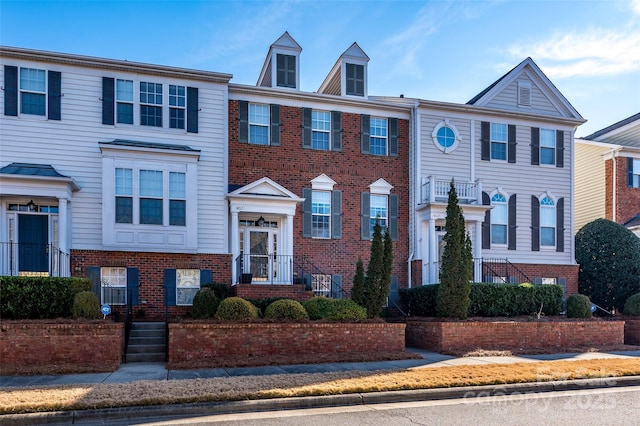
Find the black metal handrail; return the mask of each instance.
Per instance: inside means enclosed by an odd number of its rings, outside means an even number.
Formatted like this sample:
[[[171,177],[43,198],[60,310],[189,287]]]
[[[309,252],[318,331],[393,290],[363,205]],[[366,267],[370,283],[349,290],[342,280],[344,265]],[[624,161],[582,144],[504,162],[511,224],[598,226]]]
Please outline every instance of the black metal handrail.
[[[504,283],[522,283],[527,282],[532,283],[532,280],[521,270],[507,259],[486,259],[482,258],[482,275],[483,281],[488,281],[487,277],[492,278],[491,282],[495,282],[494,278],[499,278],[500,281]]]
[[[11,242],[0,242],[0,275],[9,276],[14,276],[31,273],[38,274],[45,274],[56,277],[66,277],[70,276],[70,268],[69,253],[64,252],[56,246],[52,244],[38,244]],[[21,270],[20,259],[23,256],[30,256],[35,259],[46,260],[46,270],[37,271],[27,270]]]
[[[281,255],[267,254],[263,255],[251,254],[242,254],[235,258],[236,268],[236,276],[239,283],[258,283],[281,284],[292,284],[294,276],[293,260],[293,256],[289,255]]]
[[[295,256],[294,261],[294,280],[304,284],[311,288],[316,296],[325,296],[333,298],[351,298],[350,291],[345,290],[343,284],[335,281],[332,274],[327,274],[305,256]],[[319,280],[313,281],[313,275],[329,277],[328,283],[324,280]]]

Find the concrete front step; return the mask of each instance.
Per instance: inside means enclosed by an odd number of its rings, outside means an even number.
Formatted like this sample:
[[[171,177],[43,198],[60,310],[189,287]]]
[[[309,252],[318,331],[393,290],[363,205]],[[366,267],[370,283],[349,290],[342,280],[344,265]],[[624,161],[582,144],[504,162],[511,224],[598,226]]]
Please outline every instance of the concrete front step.
[[[165,348],[165,344],[157,345],[136,345],[128,344],[127,354],[134,353],[158,353],[163,352],[164,354]]]
[[[126,363],[135,362],[166,362],[166,354],[163,352],[160,353],[127,353],[126,358]]]
[[[126,357],[126,362],[164,362],[166,359],[166,327],[164,322],[133,322],[130,331]]]

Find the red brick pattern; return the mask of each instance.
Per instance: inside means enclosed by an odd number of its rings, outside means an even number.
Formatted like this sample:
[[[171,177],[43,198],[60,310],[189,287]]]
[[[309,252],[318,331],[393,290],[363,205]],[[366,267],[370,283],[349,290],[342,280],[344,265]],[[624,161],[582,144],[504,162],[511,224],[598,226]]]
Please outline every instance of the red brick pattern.
[[[640,345],[640,319],[635,320],[631,320],[627,319],[625,321],[624,332],[624,336],[625,344],[630,345]]]
[[[84,250],[83,250],[71,250],[71,270],[73,276],[82,277],[87,277],[87,268],[91,266],[108,267],[134,267],[139,269],[139,298],[140,304],[133,307],[134,319],[143,320],[164,320],[166,313],[170,318],[184,316],[191,312],[191,307],[179,306],[168,307],[165,312],[164,293],[164,269],[207,269],[212,270],[214,283],[220,283],[231,284],[231,255],[163,253]],[[112,306],[112,311],[115,319],[124,319],[124,306]]]
[[[625,223],[640,213],[640,188],[632,188],[628,187],[627,157],[617,157],[616,162],[616,222],[621,224]],[[613,169],[612,160],[607,160],[605,167],[605,173],[608,181],[613,179],[613,173],[608,171]],[[609,186],[607,186],[607,194],[612,194],[612,191],[609,191]],[[612,218],[608,214],[606,218]],[[613,211],[613,204],[610,209]],[[607,204],[610,202],[607,199]]]
[[[475,350],[480,348],[487,350],[515,350],[548,349],[561,351],[570,348],[622,345],[625,340],[624,321],[600,321],[530,322],[449,322],[408,321],[406,331],[406,341],[408,346],[444,353]]]
[[[259,284],[238,284],[232,287],[233,295],[246,299],[257,299],[277,297],[294,299],[300,301],[306,301],[313,297],[313,291],[309,291],[305,290],[303,285],[281,285]]]
[[[355,272],[355,265],[359,257],[363,260],[366,269],[370,252],[370,242],[361,240],[361,192],[369,192],[369,185],[382,177],[393,186],[392,193],[399,196],[398,241],[394,243],[394,265],[393,274],[397,275],[400,289],[407,287],[408,228],[409,182],[409,120],[399,119],[398,157],[375,156],[361,153],[361,118],[360,114],[342,113],[342,152],[330,152],[302,148],[302,108],[281,105],[281,146],[268,146],[252,145],[238,142],[238,101],[231,100],[229,106],[229,184],[245,185],[264,177],[268,177],[298,195],[302,196],[302,189],[311,187],[310,181],[323,173],[337,182],[333,189],[342,191],[342,239],[327,239],[302,238],[302,206],[298,205],[294,221],[294,255],[303,255],[326,274],[342,274],[343,289],[350,290]]]
[[[0,325],[0,365],[3,371],[11,371],[15,368],[24,373],[25,369],[46,365],[70,365],[77,364],[81,366],[92,365],[94,371],[114,371],[120,366],[123,349],[123,324],[107,322],[102,323],[63,323],[3,321]]]
[[[293,363],[297,355],[316,355],[342,353],[360,353],[405,351],[405,324],[374,323],[273,323],[221,324],[193,324],[175,323],[169,325],[169,353],[168,369],[175,365],[197,361],[202,368],[220,366],[250,357],[290,356]]]
[[[567,280],[566,295],[578,294],[578,279],[579,265],[563,265],[541,264],[521,264],[515,264],[524,274],[532,280],[537,277],[542,278],[566,278]]]

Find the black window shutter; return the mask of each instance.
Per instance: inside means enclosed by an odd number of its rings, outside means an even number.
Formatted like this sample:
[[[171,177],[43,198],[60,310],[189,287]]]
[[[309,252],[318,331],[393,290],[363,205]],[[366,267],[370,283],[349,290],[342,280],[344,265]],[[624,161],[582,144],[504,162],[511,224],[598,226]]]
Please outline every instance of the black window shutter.
[[[88,279],[92,281],[92,286],[91,291],[96,294],[100,303],[102,303],[101,292],[101,272],[100,267],[94,266],[89,266],[87,269],[87,275]]]
[[[539,139],[540,129],[532,126],[531,131],[531,165],[539,165]]]
[[[361,238],[364,240],[371,240],[370,227],[370,194],[364,191],[361,195]]]
[[[280,146],[280,127],[281,123],[280,116],[280,105],[276,104],[271,104],[270,108],[271,122],[270,130],[271,132],[271,138],[270,145],[275,146]]]
[[[114,125],[114,112],[115,82],[114,78],[104,77],[102,79],[102,124],[109,125]]]
[[[187,132],[192,133],[198,133],[198,129],[199,125],[198,121],[199,111],[199,89],[192,87],[187,87]]]
[[[333,276],[332,274],[331,291],[331,297],[337,299],[342,298],[342,275],[338,274],[334,274]]]
[[[632,157],[627,157],[627,161],[628,181],[628,187],[633,187],[634,185],[633,179],[634,177],[634,169],[633,165],[634,162]]]
[[[482,226],[482,249],[491,249],[491,233],[490,235],[491,227],[491,211],[489,208],[485,213],[485,217]],[[489,195],[483,191],[482,194],[482,205],[489,205],[491,204]]]
[[[302,144],[303,148],[312,148],[312,108],[302,108]]]
[[[398,118],[388,118],[389,134],[389,156],[398,156]]]
[[[332,203],[331,208],[332,220],[331,239],[342,239],[342,191],[334,190],[332,193]]]
[[[129,305],[139,305],[139,272],[138,268],[127,268],[127,288]]]
[[[302,188],[302,197],[305,199],[302,205],[303,213],[303,237],[312,238],[312,189],[308,188]]]
[[[342,113],[339,111],[331,111],[331,131],[332,151],[342,151]]]
[[[213,277],[212,270],[207,269],[203,269],[201,270],[200,271],[200,283],[201,287],[204,285],[213,283]]]
[[[370,151],[370,115],[361,115],[361,152],[364,154],[368,154]]]
[[[238,141],[242,143],[248,143],[249,130],[248,111],[248,105],[249,105],[247,101],[238,101],[238,112],[239,116],[238,131]]]
[[[516,125],[508,125],[508,163],[516,163],[516,145],[517,147],[516,138]]]
[[[57,71],[48,71],[47,75],[48,77],[48,119],[53,120],[61,120],[61,73]]]
[[[490,161],[490,123],[482,121],[481,124],[481,160]]]
[[[4,70],[5,78],[4,82],[5,104],[5,109],[4,114],[8,116],[18,116],[18,68],[15,66],[4,65]]]
[[[399,209],[398,194],[389,194],[389,230],[392,241],[398,241],[398,213]]]
[[[556,252],[564,252],[564,198],[560,198],[557,202],[556,209]]]
[[[516,238],[516,228],[517,219],[516,212],[517,214],[516,194],[514,194],[509,197],[508,206],[508,250],[516,250],[517,239]]]
[[[540,251],[540,234],[539,230],[540,226],[540,204],[538,198],[534,196],[531,196],[531,247],[532,251]]]
[[[164,286],[165,306],[176,306],[177,302],[176,299],[176,269],[164,269]]]
[[[556,132],[556,167],[560,168],[564,167],[564,133],[561,129]]]

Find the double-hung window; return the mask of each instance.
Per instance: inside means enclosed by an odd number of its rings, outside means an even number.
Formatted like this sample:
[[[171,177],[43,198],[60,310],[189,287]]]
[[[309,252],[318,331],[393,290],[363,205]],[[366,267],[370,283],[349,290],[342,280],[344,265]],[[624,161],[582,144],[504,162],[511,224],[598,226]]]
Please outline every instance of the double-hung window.
[[[116,123],[133,124],[133,80],[124,80],[118,79],[116,82]]]
[[[495,194],[491,199],[491,204],[493,207],[491,211],[491,244],[507,244],[507,235],[508,213],[507,201],[502,194]]]
[[[364,96],[364,65],[362,65],[347,63],[346,66],[346,88],[345,92],[347,95]]]
[[[546,129],[540,129],[540,164],[555,165],[556,139],[556,133],[554,130]]]
[[[371,194],[370,199],[370,235],[373,236],[374,226],[377,220],[383,231],[383,234],[387,226],[388,220],[388,196],[384,195],[377,195]]]
[[[635,159],[629,158],[629,167],[628,165],[629,173],[629,177],[628,186],[634,188],[640,188],[640,159]]]
[[[133,223],[133,173],[132,169],[126,168],[115,168],[115,193],[116,197],[115,202],[115,219],[116,223]]]
[[[370,117],[370,153],[374,155],[386,156],[388,151],[388,145],[387,118]]]
[[[155,170],[140,170],[140,218],[140,224],[146,224],[163,225],[163,172]]]
[[[507,160],[507,125],[498,123],[491,123],[490,139],[491,159],[494,160]]]
[[[45,70],[29,68],[20,68],[20,112],[24,114],[40,115],[44,116],[46,113],[46,74]]]
[[[140,82],[140,124],[145,126],[162,127],[162,84],[149,82]]]
[[[331,117],[331,113],[327,111],[320,111],[312,110],[312,148],[320,150],[330,150]]]
[[[269,145],[269,128],[270,120],[269,105],[263,104],[249,104],[249,143],[263,145]]]
[[[169,225],[174,226],[186,226],[186,174],[182,172],[169,172]]]
[[[125,305],[127,302],[127,269],[124,267],[104,267],[100,269],[101,295],[101,304],[118,305]]]
[[[193,305],[193,300],[195,295],[200,289],[200,269],[176,269],[176,305]]]
[[[548,196],[540,199],[540,246],[555,246],[556,242],[556,207],[554,201]]]
[[[184,129],[185,127],[186,94],[185,90],[185,86],[169,85],[169,128]]]
[[[312,238],[330,238],[331,203],[331,191],[317,191],[315,189],[312,193]]]

